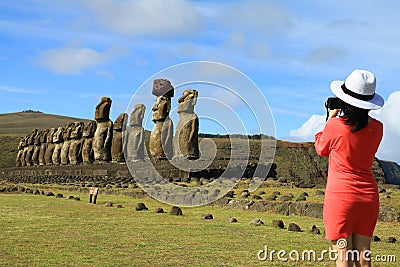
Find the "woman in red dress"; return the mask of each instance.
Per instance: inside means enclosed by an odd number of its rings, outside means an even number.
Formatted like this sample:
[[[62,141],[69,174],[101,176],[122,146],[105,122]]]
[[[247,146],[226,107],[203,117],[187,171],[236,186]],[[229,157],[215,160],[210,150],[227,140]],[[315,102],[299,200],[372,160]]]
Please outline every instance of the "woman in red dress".
[[[315,134],[315,148],[317,153],[322,156],[329,156],[329,162],[328,175],[324,205],[324,220],[326,239],[331,240],[333,249],[338,251],[336,266],[353,266],[353,262],[357,266],[371,266],[370,258],[370,243],[379,213],[379,197],[377,184],[371,170],[374,158],[382,138],[383,132],[383,127],[382,123],[372,118],[368,114],[370,110],[378,109],[382,107],[384,103],[383,97],[375,93],[376,81],[374,74],[364,70],[355,70],[343,81],[335,81],[331,83],[331,90],[339,99],[340,108],[328,109],[328,118],[324,130]]]

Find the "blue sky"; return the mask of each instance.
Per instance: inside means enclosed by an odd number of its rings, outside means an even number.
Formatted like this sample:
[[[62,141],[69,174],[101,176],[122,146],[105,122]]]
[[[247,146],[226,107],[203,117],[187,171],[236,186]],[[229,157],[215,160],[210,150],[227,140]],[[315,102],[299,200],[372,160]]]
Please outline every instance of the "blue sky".
[[[121,0],[46,0],[15,0],[0,2],[0,95],[2,102],[0,113],[5,113],[33,109],[48,113],[93,119],[94,109],[101,96],[110,96],[113,100],[111,115],[112,120],[126,110],[133,94],[151,77],[164,69],[181,63],[200,60],[217,62],[229,65],[248,76],[260,89],[269,104],[274,118],[277,138],[289,140],[310,140],[313,133],[304,133],[304,125],[316,116],[324,114],[323,102],[330,94],[329,85],[332,80],[343,79],[355,68],[368,69],[376,74],[379,93],[386,99],[400,89],[400,75],[398,75],[400,32],[397,27],[400,23],[400,3],[394,0],[380,1],[371,0],[355,1],[249,1]],[[388,122],[388,126],[393,134],[386,140],[400,140],[397,128]],[[213,128],[206,123],[200,128],[202,132],[212,132]]]

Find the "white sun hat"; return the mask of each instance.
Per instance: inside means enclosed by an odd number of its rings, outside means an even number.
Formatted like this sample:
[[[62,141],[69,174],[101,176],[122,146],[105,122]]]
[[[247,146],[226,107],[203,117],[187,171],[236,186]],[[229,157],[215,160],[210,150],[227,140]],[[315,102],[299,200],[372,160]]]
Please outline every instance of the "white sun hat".
[[[373,73],[369,71],[365,70],[360,70],[356,69],[347,77],[345,81],[333,81],[330,86],[333,93],[339,98],[343,101],[353,106],[364,109],[373,110],[380,109],[384,104],[384,99],[379,94],[375,93],[376,87],[376,79]]]

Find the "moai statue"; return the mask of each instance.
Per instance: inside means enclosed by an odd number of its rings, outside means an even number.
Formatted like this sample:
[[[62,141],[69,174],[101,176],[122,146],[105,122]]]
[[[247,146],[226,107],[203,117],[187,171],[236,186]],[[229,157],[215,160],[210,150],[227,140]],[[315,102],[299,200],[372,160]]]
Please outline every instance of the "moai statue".
[[[154,126],[151,132],[149,147],[151,157],[158,159],[171,159],[173,155],[173,121],[169,118],[169,114],[171,107],[171,99],[174,95],[174,89],[169,80],[163,79],[154,79],[153,92],[152,90],[153,95],[157,96],[155,105],[152,108],[152,119],[154,123]]]
[[[127,120],[128,115],[125,113],[121,113],[115,121],[113,125],[113,136],[111,150],[112,161],[120,163],[125,161],[123,150],[123,135],[125,132]]]
[[[41,134],[40,141],[41,145],[39,153],[39,165],[44,166],[42,165],[46,165],[45,156],[45,155],[47,148],[47,140],[49,131],[50,130],[46,129],[42,131],[42,136]]]
[[[142,126],[142,122],[144,117],[146,107],[142,104],[137,104],[131,114],[130,119],[129,125],[127,126],[126,131],[124,142],[125,149],[124,149],[126,153],[127,161],[135,162],[143,160],[145,155],[145,131]]]
[[[83,133],[82,157],[83,163],[85,164],[89,164],[94,162],[93,142],[94,138],[94,134],[96,130],[96,121],[89,121],[84,128]]]
[[[33,164],[32,155],[33,157],[34,147],[35,147],[34,142],[35,138],[38,133],[38,129],[34,129],[29,135],[27,142],[28,147],[27,151],[25,155],[25,161],[27,166],[32,166]]]
[[[29,148],[28,143],[29,135],[31,134],[26,134],[23,140],[22,146],[21,161],[21,166],[27,166],[26,160],[26,156]]]
[[[24,148],[26,145],[26,137],[23,138],[22,137],[18,145],[18,151],[15,163],[16,167],[24,166],[22,162],[22,158],[24,150]]]
[[[55,132],[57,131],[57,128],[51,128],[48,134],[47,135],[47,147],[45,153],[45,164],[47,165],[51,165],[53,164],[52,157],[56,144],[53,141]]]
[[[199,120],[197,116],[194,112],[194,107],[197,101],[198,94],[198,90],[185,90],[182,96],[178,100],[178,111],[180,118],[177,126],[176,131],[174,142],[174,150],[176,158],[183,157],[191,160],[199,158],[199,146],[198,142]]]
[[[76,165],[82,162],[82,142],[83,144],[82,135],[84,127],[84,123],[82,122],[76,122],[75,124],[74,122],[74,127],[70,135],[71,142],[69,150],[69,160],[70,164],[75,165]]]
[[[64,131],[63,134],[63,139],[64,141],[61,150],[61,164],[64,165],[68,165],[69,163],[69,151],[71,143],[71,133],[73,129],[75,126],[76,125],[72,122],[65,125]]]
[[[109,162],[111,159],[111,146],[113,134],[113,123],[109,118],[109,114],[111,106],[112,100],[107,97],[102,97],[100,103],[96,106],[95,117],[97,124],[96,130],[94,136],[93,149],[94,153],[95,161],[100,162]]]
[[[52,161],[54,165],[60,165],[61,161],[61,151],[63,144],[63,136],[64,128],[62,127],[58,127],[57,131],[54,133],[53,137],[53,141],[55,144],[55,145],[52,157]]]
[[[41,145],[40,139],[43,134],[42,130],[41,132],[40,130],[36,135],[34,139],[34,149],[32,157],[32,161],[34,166],[40,165],[39,164],[39,156]]]

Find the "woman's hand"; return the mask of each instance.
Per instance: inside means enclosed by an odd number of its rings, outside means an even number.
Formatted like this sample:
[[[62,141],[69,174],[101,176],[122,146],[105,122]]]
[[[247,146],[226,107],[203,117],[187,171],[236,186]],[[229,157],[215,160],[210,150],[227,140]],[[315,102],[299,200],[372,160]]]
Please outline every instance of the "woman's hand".
[[[328,109],[328,120],[331,118],[336,117],[340,111],[340,109],[334,109],[332,110]]]

